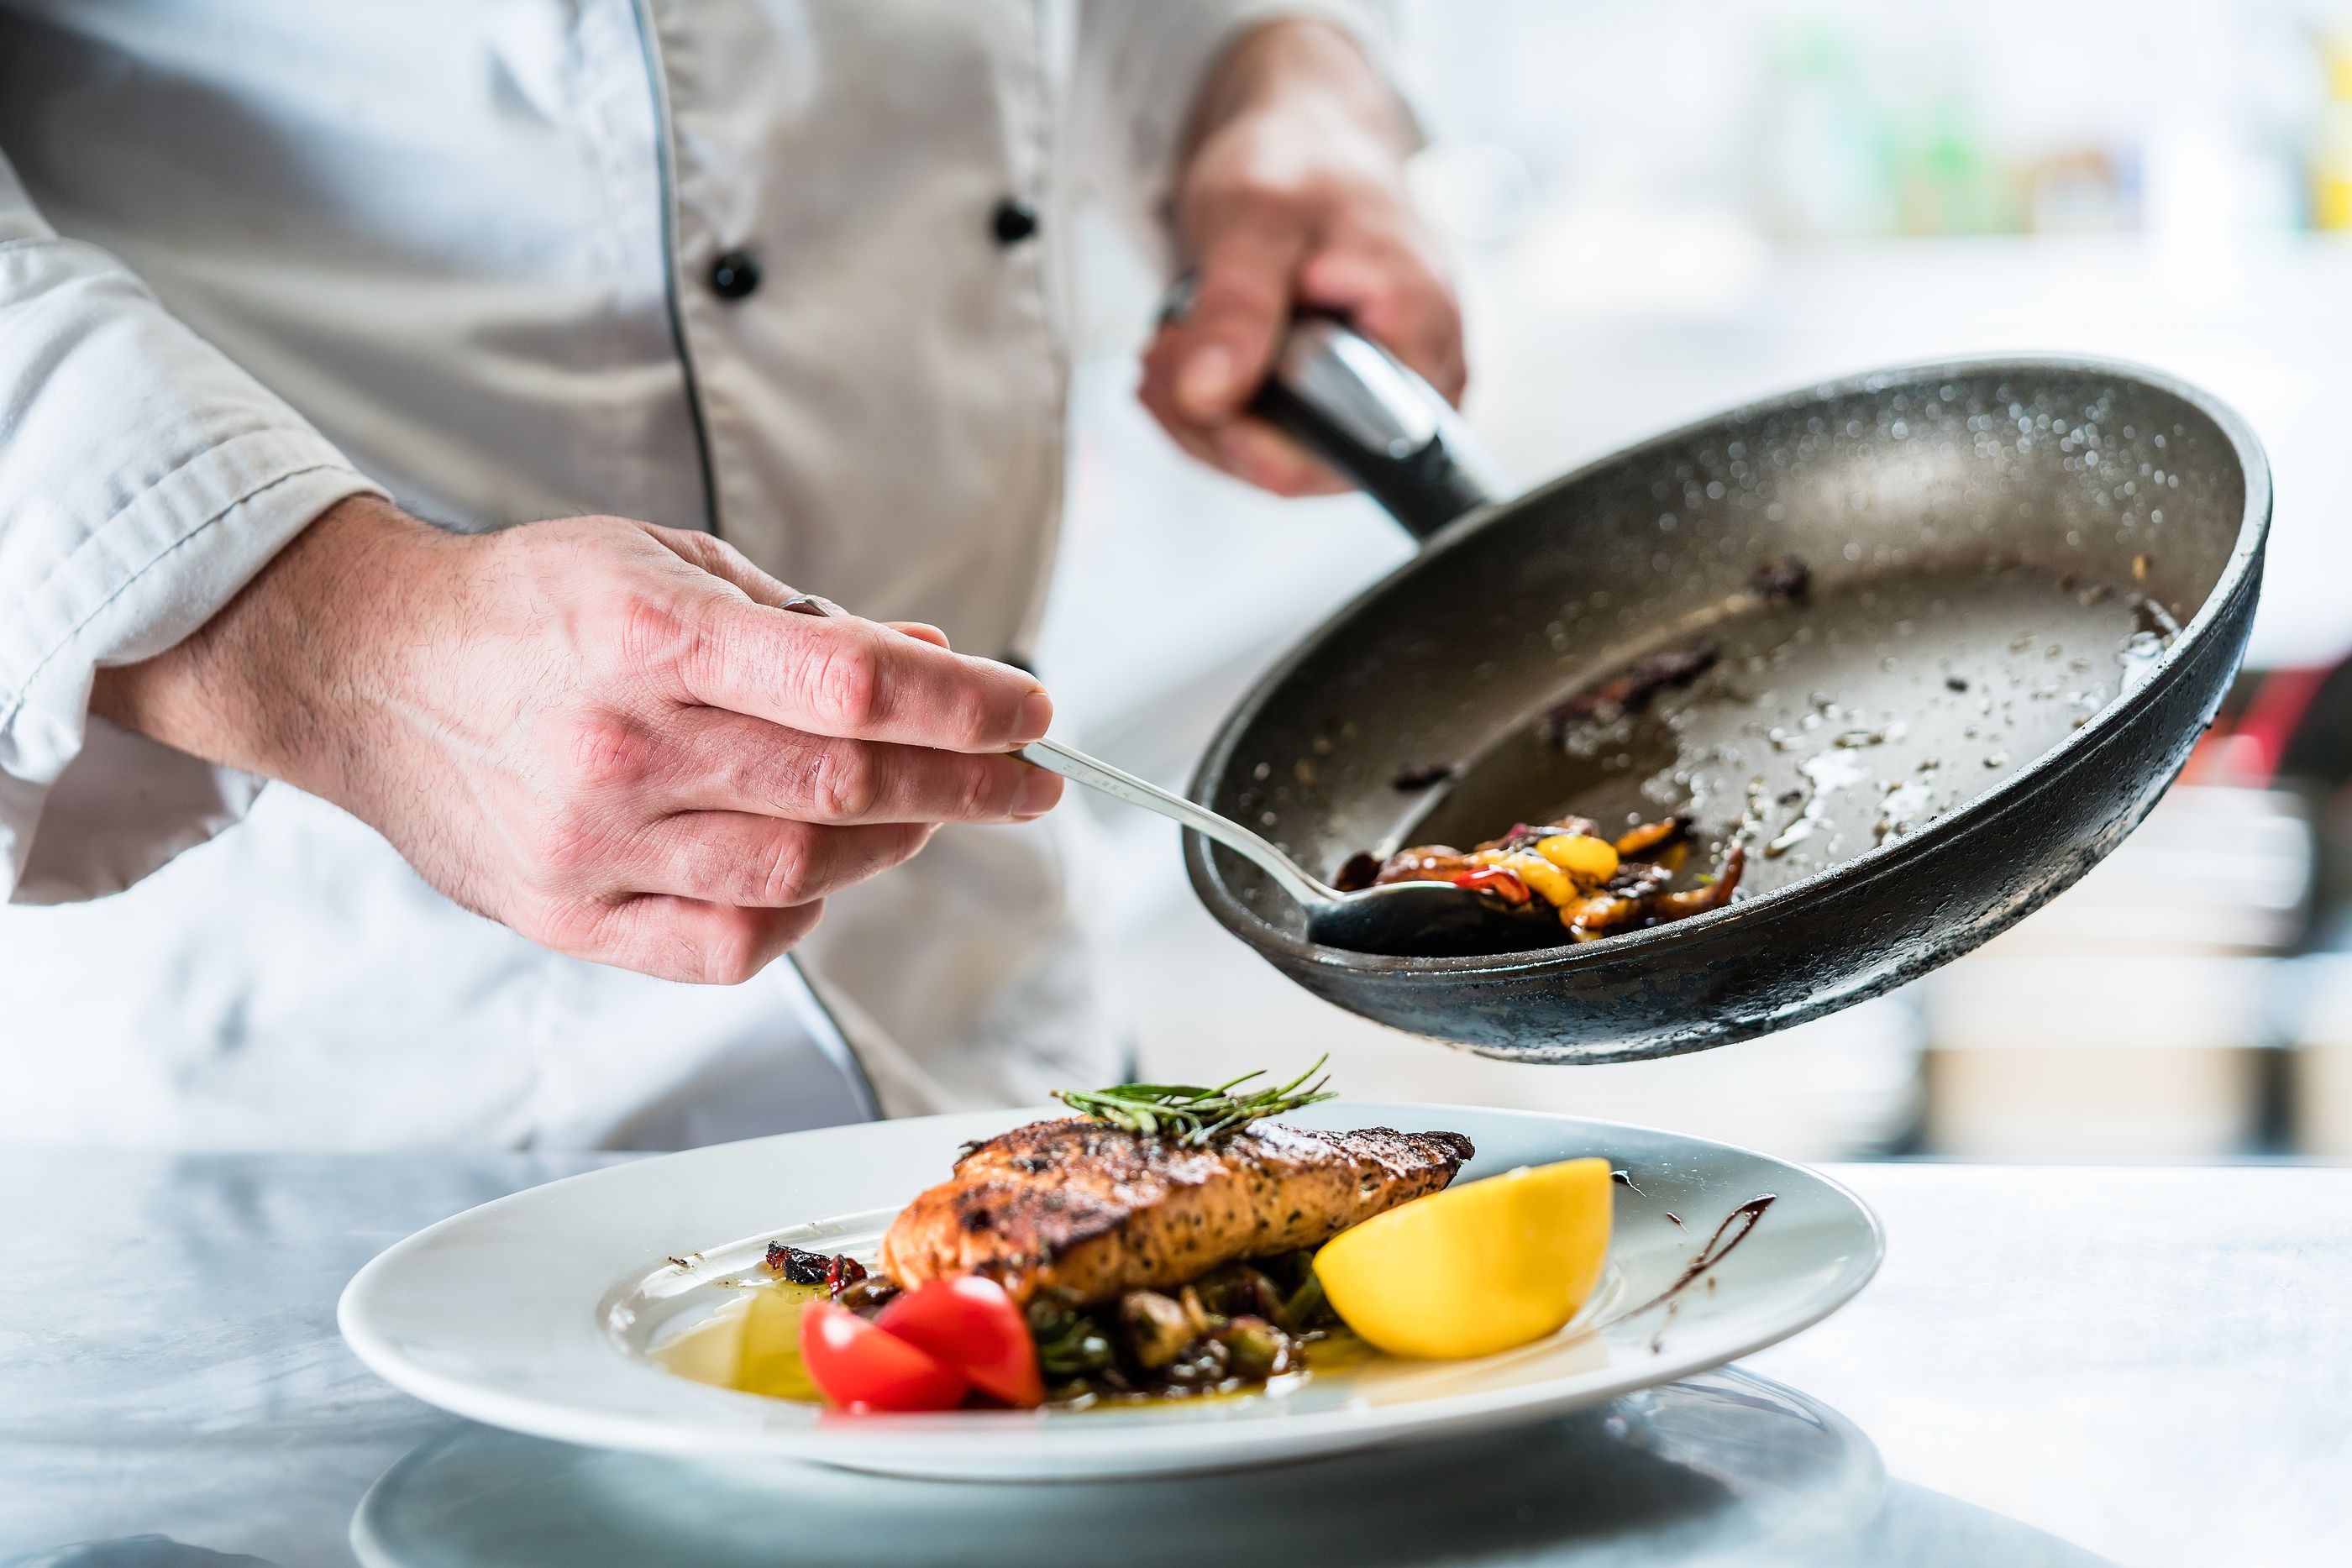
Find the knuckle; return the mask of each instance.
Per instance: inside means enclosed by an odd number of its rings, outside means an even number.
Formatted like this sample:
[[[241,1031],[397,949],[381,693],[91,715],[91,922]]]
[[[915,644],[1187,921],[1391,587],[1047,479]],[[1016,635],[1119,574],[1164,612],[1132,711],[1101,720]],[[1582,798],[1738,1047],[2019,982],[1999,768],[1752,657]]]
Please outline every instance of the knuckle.
[[[689,560],[698,559],[707,543],[716,543],[714,537],[697,530],[680,528],[649,522],[640,525],[646,534],[672,552]]]
[[[813,893],[816,861],[814,831],[786,825],[751,862],[747,902],[758,907],[787,907],[804,903]]]
[[[653,774],[656,742],[647,731],[623,717],[605,714],[590,714],[571,721],[563,739],[564,777],[575,788],[593,791],[639,787]]]
[[[678,630],[663,652],[678,662],[687,677],[689,689],[702,692],[724,689],[728,673],[743,662],[747,650],[740,645],[740,624],[731,616],[709,612],[708,609],[689,620],[677,618]]]
[[[769,575],[759,570],[744,553],[731,543],[710,535],[696,534],[696,538],[707,541],[705,559],[713,568],[721,569],[721,574],[732,578],[764,580]]]
[[[685,633],[683,621],[672,607],[641,593],[628,593],[613,610],[614,629],[611,641],[625,667],[645,668],[676,658]]]
[[[730,581],[772,581],[734,545],[709,534],[692,530],[663,529],[664,540],[677,555],[697,569]]]
[[[866,729],[880,716],[882,703],[882,679],[877,657],[869,649],[846,640],[829,639],[823,650],[813,657],[807,678],[810,706],[822,722],[852,732]]]
[[[1262,233],[1303,226],[1314,221],[1315,214],[1329,204],[1334,195],[1335,176],[1325,171],[1315,171],[1294,160],[1265,158],[1252,161],[1241,170],[1229,195],[1229,211],[1246,232]]]
[[[961,821],[983,821],[1009,815],[1013,792],[1017,787],[1012,770],[986,759],[974,759],[966,769],[957,801]]]
[[[879,766],[866,747],[854,744],[818,747],[811,759],[808,784],[811,808],[821,820],[838,821],[862,821],[881,804],[882,786]]]

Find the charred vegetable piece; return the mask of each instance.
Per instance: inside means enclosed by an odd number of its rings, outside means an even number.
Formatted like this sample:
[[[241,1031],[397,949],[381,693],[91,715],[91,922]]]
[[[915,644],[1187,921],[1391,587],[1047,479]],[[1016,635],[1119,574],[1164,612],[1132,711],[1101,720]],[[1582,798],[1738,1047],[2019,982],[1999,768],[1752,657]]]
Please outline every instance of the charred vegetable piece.
[[[1801,603],[1808,598],[1811,581],[1811,567],[1800,557],[1790,555],[1765,559],[1749,574],[1749,585],[1771,602],[1784,604]]]
[[[1561,917],[1578,941],[1593,940],[1622,930],[1673,922],[1719,907],[1730,900],[1744,870],[1745,851],[1736,844],[1728,851],[1722,870],[1710,883],[1677,894],[1664,891],[1670,875],[1662,867],[1643,867],[1647,874],[1623,888],[1614,889],[1579,906],[1561,909]]]
[[[1285,1301],[1278,1318],[1283,1326],[1293,1333],[1303,1333],[1323,1329],[1336,1320],[1336,1313],[1329,1308],[1321,1281],[1310,1270],[1306,1279]]]
[[[1589,819],[1568,817],[1548,824],[1515,824],[1509,831],[1465,854],[1444,845],[1422,846],[1402,850],[1383,863],[1376,880],[1381,883],[1417,880],[1449,882],[1516,909],[1538,898],[1555,910],[1576,941],[1590,940],[1625,930],[1682,919],[1719,906],[1734,896],[1744,865],[1744,852],[1734,846],[1718,874],[1701,886],[1679,892],[1668,891],[1687,855],[1693,821],[1686,811],[1633,828],[1611,841]]]
[[[895,1283],[880,1276],[869,1276],[846,1286],[834,1299],[840,1304],[863,1315],[873,1316],[900,1293]]]
[[[1258,1382],[1290,1370],[1293,1341],[1267,1320],[1252,1314],[1234,1319],[1217,1333],[1228,1354],[1228,1364],[1234,1376]]]
[[[1305,1366],[1305,1345],[1340,1326],[1314,1272],[1314,1249],[1302,1249],[1221,1266],[1179,1291],[1132,1291],[1109,1304],[1078,1309],[1066,1295],[1042,1295],[1026,1312],[1039,1366],[1055,1402],[1175,1397],[1231,1390]]]
[[[1622,673],[1557,705],[1546,716],[1547,732],[1557,737],[1586,719],[1612,720],[1642,707],[1662,687],[1686,685],[1717,664],[1720,650],[1710,643],[1688,648],[1666,651],[1648,656]]]
[[[1193,1288],[1206,1312],[1213,1318],[1230,1318],[1249,1315],[1273,1318],[1281,1310],[1282,1295],[1264,1272],[1246,1263],[1235,1262],[1214,1269],[1194,1282]]]
[[[1214,1391],[1233,1377],[1231,1354],[1226,1345],[1217,1339],[1204,1337],[1194,1340],[1160,1374],[1169,1390],[1200,1393]]]
[[[1656,917],[1662,921],[1678,920],[1719,907],[1727,903],[1736,890],[1744,868],[1745,850],[1736,843],[1728,852],[1723,869],[1709,883],[1701,887],[1661,895],[1657,900]]]
[[[1025,1314],[1043,1375],[1055,1381],[1084,1377],[1110,1368],[1116,1358],[1113,1343],[1090,1315],[1078,1311],[1059,1298],[1045,1294],[1030,1303]]]
[[[1662,821],[1635,827],[1618,838],[1613,845],[1617,854],[1623,859],[1651,858],[1663,850],[1683,841],[1690,831],[1691,818],[1687,812],[1679,812]]]
[[[1312,1249],[1301,1249],[1249,1260],[1251,1266],[1265,1276],[1276,1290],[1286,1299],[1312,1277]]]
[[[1449,880],[1474,868],[1469,859],[1462,852],[1448,846],[1435,845],[1402,851],[1382,862],[1375,877],[1376,883],[1382,883],[1412,880]]]
[[[824,1287],[836,1297],[848,1286],[866,1279],[866,1270],[856,1260],[845,1256],[816,1254],[772,1240],[767,1247],[763,1267],[792,1283]]]
[[[1128,1292],[1119,1301],[1119,1319],[1129,1357],[1145,1371],[1156,1371],[1173,1364],[1199,1336],[1192,1317],[1178,1300],[1157,1291],[1136,1291]]]

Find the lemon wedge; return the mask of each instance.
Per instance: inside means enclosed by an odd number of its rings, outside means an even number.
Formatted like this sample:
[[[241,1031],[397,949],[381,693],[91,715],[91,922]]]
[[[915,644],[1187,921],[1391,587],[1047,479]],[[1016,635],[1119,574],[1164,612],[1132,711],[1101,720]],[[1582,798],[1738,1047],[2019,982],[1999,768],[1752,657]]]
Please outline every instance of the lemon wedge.
[[[1460,1358],[1490,1354],[1528,1343],[1558,1331],[1577,1312],[1599,1281],[1611,1234],[1613,1201],[1608,1161],[1586,1158],[1526,1168],[1425,1196],[1374,1217],[1336,1236],[1318,1251],[1313,1266],[1329,1302],[1351,1330],[1381,1351],[1415,1357]]]

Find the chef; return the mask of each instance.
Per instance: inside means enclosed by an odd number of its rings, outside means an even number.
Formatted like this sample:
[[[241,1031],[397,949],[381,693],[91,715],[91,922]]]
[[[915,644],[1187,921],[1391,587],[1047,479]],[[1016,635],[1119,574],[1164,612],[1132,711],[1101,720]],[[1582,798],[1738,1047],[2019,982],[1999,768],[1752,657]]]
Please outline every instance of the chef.
[[[869,1116],[1020,1101],[1120,1070],[1070,899],[1076,826],[1053,778],[1003,755],[1047,728],[1052,703],[1024,665],[1050,565],[1064,465],[1072,203],[1102,200],[1168,269],[1197,272],[1198,305],[1150,344],[1139,395],[1186,451],[1283,494],[1331,487],[1331,476],[1241,413],[1293,308],[1343,311],[1451,392],[1463,384],[1457,314],[1400,181],[1412,128],[1383,75],[1378,20],[1346,4],[916,4],[877,0],[432,0],[322,6],[294,0],[0,0],[0,1139],[165,1146],[670,1146]]]

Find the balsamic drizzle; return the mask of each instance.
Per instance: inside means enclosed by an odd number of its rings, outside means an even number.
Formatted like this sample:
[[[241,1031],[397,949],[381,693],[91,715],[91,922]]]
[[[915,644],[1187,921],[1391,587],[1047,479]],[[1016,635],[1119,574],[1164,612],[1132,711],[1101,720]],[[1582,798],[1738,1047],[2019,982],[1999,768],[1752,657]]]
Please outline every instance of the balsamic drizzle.
[[[1777,1199],[1777,1194],[1767,1193],[1748,1200],[1731,1211],[1673,1284],[1650,1300],[1616,1316],[1612,1322],[1622,1322],[1669,1301],[1727,1258],[1752,1231],[1765,1210]]]

